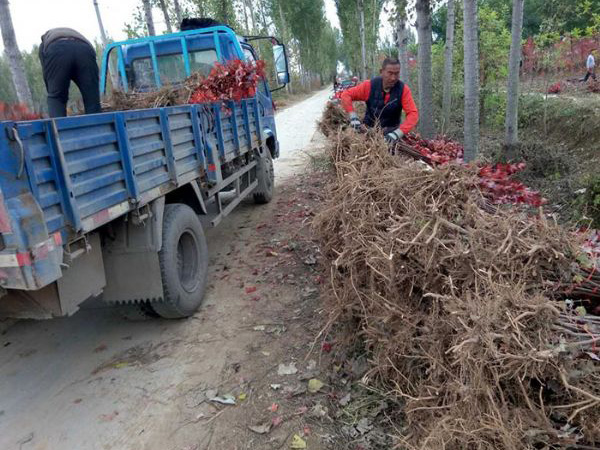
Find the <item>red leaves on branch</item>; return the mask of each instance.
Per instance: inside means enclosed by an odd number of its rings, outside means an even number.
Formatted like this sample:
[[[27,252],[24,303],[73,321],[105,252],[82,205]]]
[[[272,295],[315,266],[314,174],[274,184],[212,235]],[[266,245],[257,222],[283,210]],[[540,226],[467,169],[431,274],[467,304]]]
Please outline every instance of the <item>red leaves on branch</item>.
[[[224,64],[216,63],[209,75],[200,79],[198,85],[192,93],[190,98],[189,103],[195,103],[225,101],[231,100],[238,101],[245,98],[249,98],[255,95],[259,81],[265,77],[265,65],[264,61],[260,60],[255,63],[243,61],[237,59],[228,61]]]
[[[519,181],[511,179],[512,175],[525,169],[525,162],[512,164],[508,163],[500,163],[492,165],[481,165],[478,170],[479,188],[486,197],[494,204],[525,204],[537,207],[545,203],[539,192],[532,190]],[[428,140],[411,134],[404,137],[404,141],[421,154],[431,166],[442,166],[453,162],[463,164],[463,148],[460,144],[445,137]]]
[[[558,94],[562,92],[564,87],[562,82],[559,81],[549,86],[548,91],[549,94]]]
[[[20,104],[8,104],[0,101],[0,121],[8,120],[13,121],[32,120],[39,119],[42,117],[41,115],[30,111],[26,105]]]
[[[583,229],[578,232],[585,234],[585,241],[583,245],[583,251],[589,256],[592,261],[596,261],[600,262],[600,230],[595,230]]]
[[[409,145],[418,151],[429,161],[431,165],[444,165],[453,162],[462,162],[463,154],[463,148],[460,144],[445,137],[429,140],[421,138],[411,134],[404,137],[404,139]]]

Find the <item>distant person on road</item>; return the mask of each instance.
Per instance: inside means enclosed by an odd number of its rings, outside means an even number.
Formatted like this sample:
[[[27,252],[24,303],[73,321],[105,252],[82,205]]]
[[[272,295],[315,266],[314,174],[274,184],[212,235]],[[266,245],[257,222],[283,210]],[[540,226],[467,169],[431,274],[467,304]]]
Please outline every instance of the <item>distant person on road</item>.
[[[343,92],[341,96],[342,107],[350,114],[350,125],[357,130],[361,127],[361,122],[353,108],[353,101],[366,101],[366,112],[362,124],[368,127],[380,126],[384,132],[386,141],[394,142],[400,139],[414,128],[418,121],[418,112],[409,87],[400,80],[400,63],[398,59],[392,58],[386,58],[382,64],[379,76],[363,82]],[[406,115],[405,120],[401,123],[402,110]]]
[[[596,81],[595,68],[595,50],[591,50],[587,58],[586,65],[586,67],[587,71],[585,77],[580,81],[586,82],[591,76],[594,81]]]
[[[67,115],[66,106],[68,101],[69,87],[72,79],[78,87],[82,96],[86,114],[101,113],[99,87],[99,71],[96,59],[96,53],[91,43],[81,34],[71,28],[56,28],[48,31],[41,38],[42,42],[39,48],[39,56],[42,68],[43,76],[48,95],[47,99],[49,115],[51,117],[63,117]]]

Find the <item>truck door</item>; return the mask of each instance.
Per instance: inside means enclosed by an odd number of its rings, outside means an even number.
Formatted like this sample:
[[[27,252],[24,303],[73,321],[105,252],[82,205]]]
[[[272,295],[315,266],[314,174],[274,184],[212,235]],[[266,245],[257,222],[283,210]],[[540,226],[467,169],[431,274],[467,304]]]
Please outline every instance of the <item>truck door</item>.
[[[269,89],[266,80],[261,80],[258,87],[257,91],[257,95],[261,116],[273,116],[273,104],[270,90]],[[257,62],[257,58],[252,47],[242,43],[242,48],[246,61],[251,61],[255,63]]]

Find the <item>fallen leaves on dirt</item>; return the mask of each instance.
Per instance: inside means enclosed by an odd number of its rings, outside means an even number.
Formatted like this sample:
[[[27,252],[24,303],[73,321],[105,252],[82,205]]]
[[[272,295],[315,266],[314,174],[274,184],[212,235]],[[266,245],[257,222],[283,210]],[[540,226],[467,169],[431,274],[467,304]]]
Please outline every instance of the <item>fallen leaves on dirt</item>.
[[[308,381],[308,392],[312,394],[319,392],[321,388],[326,384],[321,381],[317,379],[313,378]]]
[[[293,375],[297,373],[298,373],[298,369],[296,367],[295,363],[291,362],[293,363],[285,364],[283,363],[279,364],[277,374],[281,376],[289,375]]]
[[[265,434],[270,432],[272,425],[271,421],[270,422],[262,424],[253,426],[249,426],[248,428],[255,433],[260,434]]]
[[[291,449],[306,449],[307,447],[306,441],[301,438],[298,434],[295,434],[292,439],[290,446]]]

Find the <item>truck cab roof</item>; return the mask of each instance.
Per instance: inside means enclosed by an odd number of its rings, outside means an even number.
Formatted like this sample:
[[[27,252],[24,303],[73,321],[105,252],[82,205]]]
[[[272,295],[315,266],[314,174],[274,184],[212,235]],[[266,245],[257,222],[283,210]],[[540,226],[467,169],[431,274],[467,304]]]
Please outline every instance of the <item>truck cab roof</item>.
[[[193,71],[208,74],[215,63],[238,58],[243,60],[244,54],[241,46],[246,40],[227,26],[215,26],[207,28],[203,28],[156,36],[152,36],[112,43],[107,48],[102,61],[101,88],[105,92],[108,70],[109,58],[116,58],[121,87],[126,91],[130,89],[137,90],[152,90],[168,83],[177,83],[190,76]]]

